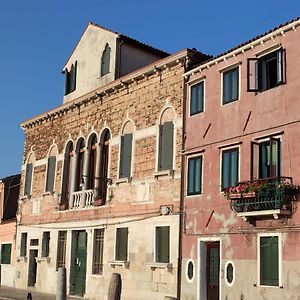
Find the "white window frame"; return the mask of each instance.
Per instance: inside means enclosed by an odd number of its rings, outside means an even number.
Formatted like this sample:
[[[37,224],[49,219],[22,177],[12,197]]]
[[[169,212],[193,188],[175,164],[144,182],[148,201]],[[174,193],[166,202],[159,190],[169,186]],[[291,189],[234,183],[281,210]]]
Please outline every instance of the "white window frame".
[[[156,224],[154,228],[154,232],[153,247],[154,245],[153,254],[153,260],[154,264],[171,264],[172,260],[171,254],[171,250],[172,240],[171,241],[172,236],[171,232],[171,228],[170,224]],[[156,228],[158,227],[169,227],[169,262],[166,263],[162,262],[157,262],[156,259]]]
[[[241,81],[241,67],[242,62],[238,62],[236,63],[219,70],[220,74],[220,87],[221,85],[220,101],[221,107],[229,105],[236,102],[240,101],[241,97],[242,84]],[[227,103],[223,103],[223,91],[224,93],[223,86],[223,77],[225,72],[233,70],[233,69],[238,68],[238,81],[239,79],[238,88],[238,99]]]
[[[185,179],[186,177],[185,184],[185,197],[187,198],[198,197],[204,194],[203,178],[204,162],[204,153],[202,152],[198,152],[200,153],[195,153],[191,155],[186,156],[186,168],[185,175],[186,173]],[[188,195],[188,172],[189,160],[201,156],[202,158],[202,162],[201,179],[201,193],[192,195]]]
[[[188,107],[187,112],[188,110],[188,115],[189,117],[193,117],[205,112],[205,106],[206,100],[205,102],[206,94],[206,78],[205,76],[189,83],[188,84]],[[203,83],[203,111],[201,112],[196,113],[192,115],[191,114],[191,91],[193,86],[201,83],[202,81]]]

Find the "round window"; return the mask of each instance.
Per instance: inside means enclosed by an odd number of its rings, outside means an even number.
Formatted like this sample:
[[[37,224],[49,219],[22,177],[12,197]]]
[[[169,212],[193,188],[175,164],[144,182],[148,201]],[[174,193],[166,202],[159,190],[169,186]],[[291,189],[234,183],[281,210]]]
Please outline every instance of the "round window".
[[[194,265],[192,261],[189,261],[187,267],[187,276],[190,281],[192,281],[194,274]]]
[[[233,284],[235,273],[234,266],[232,262],[227,262],[225,270],[226,270],[226,281],[227,285],[232,286]]]

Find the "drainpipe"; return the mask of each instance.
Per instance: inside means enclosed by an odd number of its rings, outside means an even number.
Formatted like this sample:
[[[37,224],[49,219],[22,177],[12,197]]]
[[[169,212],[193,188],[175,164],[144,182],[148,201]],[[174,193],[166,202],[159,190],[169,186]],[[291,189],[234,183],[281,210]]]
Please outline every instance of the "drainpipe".
[[[179,225],[179,232],[178,255],[178,260],[177,283],[177,299],[179,300],[181,296],[181,292],[182,262],[182,244],[184,217],[184,182],[185,158],[184,154],[181,154],[181,177],[180,198],[180,202]],[[182,110],[182,145],[182,150],[186,149],[185,148],[185,124],[186,102],[186,90],[185,86],[186,84],[186,80],[183,76],[183,87]],[[184,66],[184,72],[186,72],[186,66]]]

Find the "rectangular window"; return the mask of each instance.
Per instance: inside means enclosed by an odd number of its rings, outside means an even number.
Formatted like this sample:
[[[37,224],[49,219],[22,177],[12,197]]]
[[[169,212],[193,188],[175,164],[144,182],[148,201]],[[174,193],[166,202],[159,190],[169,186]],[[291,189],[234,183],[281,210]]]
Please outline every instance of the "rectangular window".
[[[248,91],[254,91],[261,92],[270,89],[279,85],[285,82],[285,49],[279,49],[258,58],[249,58],[247,67],[248,71],[247,78]]]
[[[66,247],[67,235],[67,231],[59,231],[58,233],[58,237],[57,254],[57,269],[61,267],[65,267],[66,255]]]
[[[193,115],[198,113],[203,112],[204,100],[204,83],[202,80],[202,82],[195,84],[190,87],[190,115]]]
[[[76,87],[77,68],[77,61],[74,61],[76,62],[72,64],[70,71],[68,71],[67,67],[64,71],[65,77],[65,95],[66,95],[74,91],[75,91]]]
[[[235,68],[225,72],[223,72],[223,104],[225,104],[238,100],[239,94],[239,66]]]
[[[27,233],[21,233],[21,239],[20,252],[20,256],[22,257],[26,257],[27,251]]]
[[[39,242],[39,239],[30,239],[30,246],[38,246]]]
[[[11,250],[12,244],[2,244],[1,247],[1,264],[10,264],[11,262]]]
[[[42,257],[47,257],[49,256],[49,252],[50,248],[49,249],[50,239],[50,232],[43,232],[42,245]]]
[[[280,165],[281,161],[280,148],[280,140],[276,138],[270,138],[269,140],[262,142],[252,142],[251,157],[252,155],[251,162],[252,165],[251,170],[251,179],[259,179],[272,177],[276,177],[280,176]]]
[[[173,168],[173,141],[174,125],[172,121],[168,122],[166,122],[159,126],[159,143],[158,164],[158,171],[167,170],[172,170]]]
[[[169,263],[170,259],[170,227],[168,226],[158,226],[160,227],[156,227],[155,247],[155,262],[164,263]]]
[[[202,182],[202,156],[198,156],[198,157],[189,158],[188,163],[188,173],[187,194],[190,195],[201,194],[202,188],[201,190]]]
[[[25,180],[24,187],[24,195],[26,196],[30,196],[31,194],[32,177],[33,171],[33,165],[32,163],[28,163],[26,166]]]
[[[93,263],[93,274],[102,274],[103,272],[103,259],[104,239],[104,229],[95,229],[94,234],[94,244]]]
[[[128,251],[128,229],[127,227],[125,228],[117,228],[116,232],[116,236],[115,255],[115,260],[118,261],[127,261]]]
[[[221,185],[223,191],[226,188],[231,186],[235,186],[238,181],[239,157],[239,148],[232,148],[234,149],[230,149],[222,151],[222,176]]]
[[[119,178],[126,178],[130,177],[131,173],[131,168],[132,148],[132,139],[133,137],[131,133],[130,134],[126,134],[121,136],[121,148],[120,161]]]
[[[279,253],[278,240],[278,236],[268,236],[264,237],[260,237],[259,248],[260,254],[260,285],[275,286],[279,286]]]
[[[53,192],[54,186],[55,173],[56,165],[56,157],[54,156],[50,156],[48,159],[48,163],[46,185],[46,192]]]

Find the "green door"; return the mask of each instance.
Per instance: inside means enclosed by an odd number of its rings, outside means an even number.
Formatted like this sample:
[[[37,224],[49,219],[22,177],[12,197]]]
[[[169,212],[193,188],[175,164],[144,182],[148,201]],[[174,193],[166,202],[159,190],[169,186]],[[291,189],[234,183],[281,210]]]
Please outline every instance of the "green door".
[[[75,255],[74,276],[74,294],[80,296],[84,296],[85,291],[86,277],[86,270],[87,248],[87,233],[84,231],[78,231],[76,234],[76,244]]]

